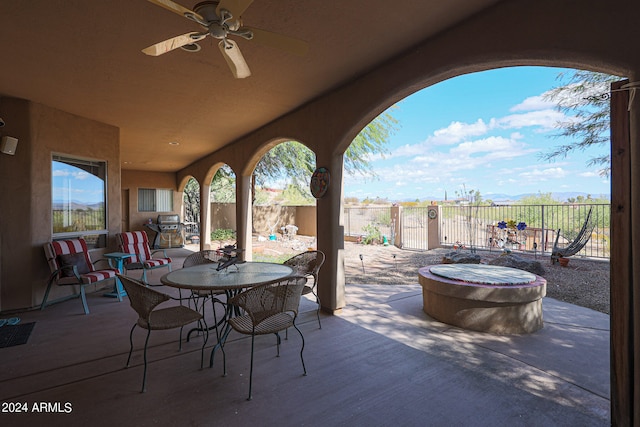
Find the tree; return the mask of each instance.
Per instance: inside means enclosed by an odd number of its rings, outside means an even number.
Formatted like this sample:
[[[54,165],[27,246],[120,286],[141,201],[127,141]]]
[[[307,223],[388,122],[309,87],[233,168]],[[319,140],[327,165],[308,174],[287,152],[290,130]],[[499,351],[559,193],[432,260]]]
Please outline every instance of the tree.
[[[235,189],[235,178],[232,170],[227,165],[223,165],[216,173],[211,183],[210,189],[211,201],[219,203],[234,203],[236,198]],[[192,177],[187,183],[183,192],[183,200],[185,216],[183,221],[198,223],[200,222],[200,184]]]
[[[560,73],[557,78],[565,83],[549,91],[543,98],[556,104],[556,109],[568,116],[568,119],[557,123],[556,127],[560,130],[558,134],[554,135],[555,138],[572,138],[571,142],[557,146],[548,152],[540,155],[543,160],[551,161],[565,157],[572,152],[598,146],[607,145],[609,141],[610,111],[609,104],[609,91],[610,83],[619,80],[621,77],[600,73],[581,70],[575,70],[569,74]],[[600,174],[607,177],[610,172],[610,156],[608,152],[596,155],[587,161],[587,165],[600,167]]]
[[[314,153],[301,143],[289,141],[277,145],[264,155],[256,167],[254,173],[257,185],[264,185],[266,181],[274,181],[290,178],[296,186],[307,187],[316,165]],[[389,109],[367,125],[356,137],[346,151],[344,156],[345,172],[352,175],[357,173],[375,175],[371,168],[370,157],[375,154],[386,155],[385,145],[394,131],[398,122],[392,115]]]
[[[235,182],[235,175],[229,166],[225,165],[218,169],[212,180],[210,188],[211,201],[218,203],[234,203],[236,199]]]
[[[198,182],[192,177],[187,183],[183,192],[184,216],[183,222],[189,222],[200,223],[200,187]]]
[[[269,199],[255,189],[255,185],[264,186],[267,181],[286,181],[286,194],[296,201],[302,204],[308,204],[310,200],[308,186],[312,174],[316,166],[314,153],[302,144],[294,141],[288,141],[277,145],[266,153],[257,165],[254,171],[255,182],[253,192],[255,198],[254,203],[264,203]],[[345,153],[345,172],[351,174],[358,173],[375,175],[371,169],[370,160],[371,156],[375,154],[385,155],[385,146],[390,136],[394,132],[397,121],[388,110],[369,123],[356,137]],[[225,165],[218,170],[211,183],[211,201],[221,203],[234,203],[236,198],[235,187],[235,177],[232,170]],[[196,181],[192,179],[187,184],[184,191],[185,215],[185,221],[199,222],[199,207],[200,203],[199,188]]]

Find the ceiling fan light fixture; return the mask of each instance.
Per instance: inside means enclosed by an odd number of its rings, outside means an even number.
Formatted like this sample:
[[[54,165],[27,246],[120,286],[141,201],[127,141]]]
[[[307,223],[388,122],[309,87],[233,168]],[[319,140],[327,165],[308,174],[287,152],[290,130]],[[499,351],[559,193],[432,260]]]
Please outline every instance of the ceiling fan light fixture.
[[[188,52],[197,52],[201,50],[201,46],[196,43],[191,43],[193,44],[189,44],[179,47],[182,49]]]

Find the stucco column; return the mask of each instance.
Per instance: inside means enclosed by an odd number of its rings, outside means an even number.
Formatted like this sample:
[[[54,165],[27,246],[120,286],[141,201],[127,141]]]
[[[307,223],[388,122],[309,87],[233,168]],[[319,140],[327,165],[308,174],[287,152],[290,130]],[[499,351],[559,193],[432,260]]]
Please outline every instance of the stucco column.
[[[236,204],[237,244],[239,249],[246,249],[241,255],[242,259],[248,261],[252,261],[252,207],[251,184],[251,176],[245,176],[237,175],[236,180]]]
[[[320,251],[324,252],[326,259],[319,273],[318,294],[324,311],[332,313],[343,308],[345,304],[344,248],[343,187],[343,155],[317,153],[317,166],[328,168],[330,175],[330,184],[327,193],[317,201],[317,244]]]
[[[200,235],[200,250],[211,249],[211,213],[210,190],[210,186],[202,183],[200,185],[200,223],[199,227]]]

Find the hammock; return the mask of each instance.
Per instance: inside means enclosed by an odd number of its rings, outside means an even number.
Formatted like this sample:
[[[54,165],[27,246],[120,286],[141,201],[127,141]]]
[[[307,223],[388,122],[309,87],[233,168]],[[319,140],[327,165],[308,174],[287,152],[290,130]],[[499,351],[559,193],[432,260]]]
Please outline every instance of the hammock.
[[[568,244],[560,246],[558,243],[560,236],[560,229],[558,229],[554,245],[552,250],[551,259],[552,264],[555,264],[559,258],[572,256],[581,251],[589,240],[595,227],[595,221],[593,221],[592,212],[592,208],[590,208],[587,214],[584,224],[575,239]]]

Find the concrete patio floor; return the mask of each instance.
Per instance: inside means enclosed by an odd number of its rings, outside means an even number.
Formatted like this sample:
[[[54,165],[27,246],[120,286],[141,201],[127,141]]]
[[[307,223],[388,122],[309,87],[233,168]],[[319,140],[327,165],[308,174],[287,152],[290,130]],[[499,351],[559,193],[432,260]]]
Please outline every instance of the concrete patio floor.
[[[70,300],[47,307],[44,311],[29,311],[18,314],[24,322],[37,322],[27,344],[0,349],[0,423],[9,426],[30,426],[40,422],[49,425],[79,426],[84,425],[197,425],[236,426],[255,425],[444,426],[601,426],[610,424],[609,315],[546,298],[543,303],[545,328],[531,335],[503,336],[466,331],[435,321],[422,312],[422,294],[417,284],[392,286],[376,285],[347,285],[347,306],[336,316],[322,315],[322,329],[318,329],[313,302],[304,299],[299,324],[305,338],[305,359],[308,375],[303,377],[299,354],[301,340],[293,330],[281,347],[281,358],[275,358],[275,338],[266,336],[256,339],[253,400],[247,402],[250,340],[234,333],[226,346],[228,376],[222,377],[222,360],[218,351],[213,368],[200,369],[200,336],[183,345],[182,353],[177,351],[177,331],[153,331],[150,342],[147,392],[141,395],[143,331],[137,330],[132,368],[125,369],[129,331],[137,316],[126,301],[120,302],[96,292],[87,296],[91,314],[84,316],[79,300]],[[35,413],[32,405],[42,402],[62,412]],[[29,413],[7,413],[10,403],[25,403]],[[158,282],[164,272],[154,271],[150,282]],[[176,265],[182,252],[173,251]]]

